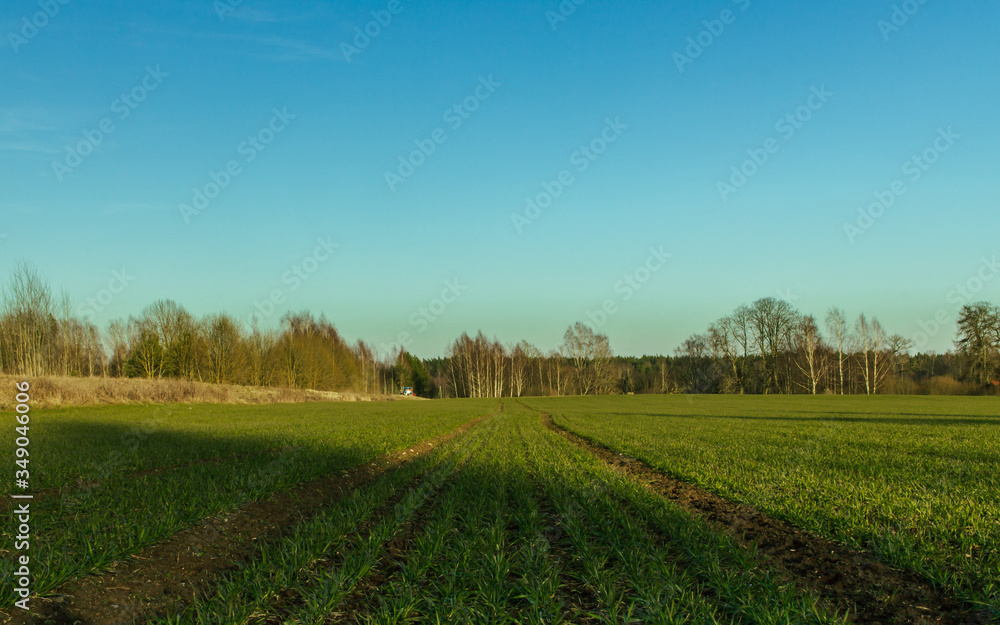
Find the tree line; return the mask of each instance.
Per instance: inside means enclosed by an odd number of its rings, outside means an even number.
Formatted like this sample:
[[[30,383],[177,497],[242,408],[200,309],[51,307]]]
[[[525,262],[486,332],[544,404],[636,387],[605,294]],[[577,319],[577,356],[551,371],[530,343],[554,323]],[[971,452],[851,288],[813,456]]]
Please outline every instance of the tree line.
[[[351,390],[368,394],[396,392],[401,373],[394,360],[377,357],[374,349],[363,341],[348,345],[329,321],[306,312],[285,314],[278,330],[248,329],[230,314],[222,313],[196,318],[173,300],[158,300],[130,318],[111,321],[102,333],[90,320],[75,315],[67,295],[54,297],[48,285],[29,264],[17,264],[0,297],[0,373],[34,376],[50,375],[175,378],[214,383],[333,390]]]
[[[51,375],[175,378],[217,383],[390,394],[407,385],[423,397],[483,397],[627,393],[842,394],[923,393],[979,394],[998,391],[1000,376],[1000,307],[983,302],[963,306],[959,317],[954,350],[943,354],[910,354],[911,342],[863,313],[850,320],[841,309],[832,308],[821,321],[772,296],[739,307],[683,342],[672,355],[626,357],[613,355],[607,336],[580,322],[568,327],[558,348],[545,353],[526,341],[506,345],[479,332],[473,338],[464,333],[449,346],[444,357],[422,360],[401,349],[384,355],[362,340],[348,344],[329,321],[306,312],[285,314],[278,329],[248,328],[227,312],[196,318],[173,300],[158,300],[130,318],[114,320],[102,331],[84,315],[75,314],[67,295],[56,296],[32,266],[19,262],[0,293],[0,373],[34,376]]]
[[[801,313],[785,300],[769,297],[736,308],[733,312],[709,324],[705,332],[690,336],[672,354],[635,357],[613,356],[606,337],[580,322],[568,328],[558,349],[545,354],[525,341],[508,347],[479,333],[474,339],[465,334],[452,344],[446,356],[425,363],[441,396],[461,397],[630,393],[831,394],[982,394],[1000,391],[1000,307],[985,303],[967,305],[960,312],[956,350],[941,354],[910,353],[912,342],[898,334],[890,334],[876,318],[861,314],[851,321],[840,308],[831,308],[820,323],[814,316]]]

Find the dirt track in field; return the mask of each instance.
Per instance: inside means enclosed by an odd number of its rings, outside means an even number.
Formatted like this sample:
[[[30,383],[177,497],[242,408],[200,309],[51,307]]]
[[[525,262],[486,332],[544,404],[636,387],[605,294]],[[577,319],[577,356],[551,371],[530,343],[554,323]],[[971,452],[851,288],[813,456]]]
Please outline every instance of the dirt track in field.
[[[108,568],[102,573],[73,580],[46,597],[32,597],[30,613],[15,609],[13,614],[0,612],[0,623],[15,625],[39,624],[54,625],[122,625],[145,622],[154,614],[173,613],[194,597],[196,591],[205,590],[215,578],[250,558],[258,551],[258,545],[277,539],[295,525],[307,520],[326,505],[353,490],[363,487],[379,476],[403,465],[460,435],[492,413],[472,420],[448,433],[349,469],[273,494],[267,499],[253,502],[180,532]]]
[[[640,481],[677,504],[727,532],[745,546],[755,545],[766,560],[798,587],[811,590],[843,613],[849,610],[855,623],[870,625],[922,624],[949,625],[988,625],[993,622],[986,614],[971,611],[959,600],[948,596],[914,573],[891,568],[871,555],[808,533],[790,524],[773,518],[750,506],[731,501],[657,471],[640,460],[627,457],[593,443],[556,425],[548,414],[542,414],[542,421],[546,427],[609,464]]]
[[[325,623],[337,623],[354,624],[360,622],[353,617],[372,608],[380,588],[395,574],[403,568],[408,552],[429,521],[437,498],[468,462],[467,457],[451,470],[447,478],[433,490],[402,525],[397,534],[382,546],[380,560],[367,575],[357,580],[354,588],[326,618]],[[424,482],[425,474],[416,477],[405,489],[401,489],[386,501],[356,529],[360,534],[368,533],[393,512],[396,505],[403,500],[408,490],[416,489]],[[262,625],[279,625],[287,621],[276,613],[268,616]],[[459,431],[449,434],[451,438],[487,417],[483,417],[466,425]],[[327,567],[333,569],[340,563],[334,560]],[[501,408],[488,416],[495,416],[504,410],[501,402]]]
[[[343,623],[351,625],[359,622],[353,616],[367,612],[374,607],[376,597],[380,588],[402,569],[405,564],[406,557],[413,544],[429,521],[434,499],[442,489],[438,489],[406,522],[399,533],[384,545],[380,563],[366,576],[359,580],[353,591],[345,598],[327,618],[328,623]],[[379,512],[383,516],[392,510],[390,509]]]
[[[565,594],[566,602],[565,611],[569,613],[571,623],[578,625],[592,625],[601,621],[591,615],[600,614],[600,603],[593,590],[581,581],[585,576],[580,560],[573,556],[572,546],[568,545],[570,540],[563,528],[551,501],[533,474],[532,479],[535,496],[539,503],[541,517],[545,520],[544,538],[548,542],[550,553],[563,567],[564,584],[561,590]]]
[[[349,625],[354,625],[360,622],[356,616],[367,612],[373,608],[380,588],[384,585],[405,566],[407,556],[418,537],[423,534],[423,530],[430,521],[437,497],[445,490],[469,459],[467,457],[449,476],[440,486],[436,488],[404,524],[399,532],[383,546],[380,562],[364,577],[359,579],[354,589],[327,618],[328,623],[343,623]],[[376,526],[381,519],[392,512],[393,507],[404,497],[402,491],[385,504],[367,521],[363,530]],[[420,483],[422,477],[412,484],[413,488]]]
[[[354,529],[356,534],[367,534],[389,515],[393,512],[395,507],[404,497],[408,489],[418,488],[426,476],[419,475],[384,502],[367,518]],[[264,616],[258,621],[259,625],[280,625],[290,621],[289,617],[293,610],[303,605],[304,598],[287,589],[273,605],[269,605]],[[382,569],[383,561],[364,577],[358,580],[354,591],[347,596],[338,607],[355,605],[366,588],[370,587],[376,590],[384,580]],[[407,539],[412,537],[415,520],[411,517],[401,532],[383,546],[382,556],[394,561],[408,545]],[[342,563],[342,554],[338,553],[324,564],[319,572],[336,570]],[[417,512],[417,517],[429,505],[426,500]],[[340,622],[334,614],[327,618],[326,622]]]
[[[468,462],[467,457],[402,527],[402,531],[385,545],[383,552],[385,558],[369,575],[359,581],[354,591],[337,607],[337,611],[328,617],[327,622],[348,625],[357,625],[363,622],[362,617],[378,606],[376,600],[380,588],[404,569],[409,552],[434,513],[434,500],[447,489]],[[569,622],[575,625],[588,625],[599,621],[588,615],[598,613],[600,607],[593,592],[577,580],[583,576],[579,562],[563,544],[568,540],[548,499],[533,473],[530,479],[533,495],[540,503],[540,513],[545,522],[543,536],[548,543],[551,555],[566,568],[574,570],[575,578],[566,578],[561,589],[566,595],[565,611],[569,613]]]

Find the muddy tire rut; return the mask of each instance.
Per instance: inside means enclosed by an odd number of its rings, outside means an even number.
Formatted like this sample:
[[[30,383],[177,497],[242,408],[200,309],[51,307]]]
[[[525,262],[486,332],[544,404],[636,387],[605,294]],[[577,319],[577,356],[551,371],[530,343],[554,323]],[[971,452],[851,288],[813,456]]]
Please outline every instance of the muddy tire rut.
[[[207,519],[106,568],[103,572],[75,579],[43,597],[31,597],[31,612],[0,613],[0,623],[15,625],[39,624],[54,625],[122,625],[147,622],[152,615],[173,613],[194,598],[196,592],[206,590],[218,576],[253,557],[259,550],[259,545],[278,539],[296,525],[309,519],[318,511],[349,492],[363,487],[384,473],[395,470],[460,435],[493,414],[474,419],[448,433],[351,468],[272,494],[266,499],[252,502],[218,516]]]
[[[619,470],[626,473],[668,499],[729,534],[746,547],[754,547],[784,577],[798,587],[809,589],[842,613],[850,612],[853,623],[870,625],[911,624],[960,625],[988,625],[993,622],[986,613],[972,610],[959,599],[951,597],[917,574],[887,566],[872,555],[812,534],[768,515],[751,506],[731,501],[656,470],[640,460],[627,457],[585,439],[555,424],[549,414],[542,414],[542,422],[547,428]]]

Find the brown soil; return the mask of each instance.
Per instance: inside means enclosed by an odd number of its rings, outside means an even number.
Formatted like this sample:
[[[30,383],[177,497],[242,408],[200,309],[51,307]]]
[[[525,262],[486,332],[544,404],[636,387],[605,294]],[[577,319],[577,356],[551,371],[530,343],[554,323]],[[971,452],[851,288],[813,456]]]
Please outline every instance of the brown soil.
[[[0,622],[15,625],[42,623],[57,625],[121,625],[146,622],[150,615],[174,612],[194,597],[195,592],[207,589],[214,578],[252,557],[258,550],[258,545],[278,538],[295,525],[309,519],[319,510],[337,498],[370,482],[381,474],[395,469],[457,436],[488,416],[474,419],[449,433],[338,473],[271,495],[269,499],[253,502],[180,532],[106,569],[103,573],[76,579],[44,597],[33,597],[29,614],[13,607],[6,613],[0,612]]]
[[[632,476],[667,498],[727,532],[746,547],[756,545],[757,549],[775,569],[799,587],[811,590],[843,613],[850,611],[854,623],[870,625],[908,624],[965,625],[987,625],[992,622],[988,615],[972,611],[959,600],[948,596],[917,574],[892,568],[879,561],[873,556],[806,532],[788,523],[775,519],[752,507],[725,499],[698,487],[665,475],[639,460],[627,457],[595,444],[554,424],[549,414],[542,415],[544,425],[576,445],[587,450],[607,463]]]

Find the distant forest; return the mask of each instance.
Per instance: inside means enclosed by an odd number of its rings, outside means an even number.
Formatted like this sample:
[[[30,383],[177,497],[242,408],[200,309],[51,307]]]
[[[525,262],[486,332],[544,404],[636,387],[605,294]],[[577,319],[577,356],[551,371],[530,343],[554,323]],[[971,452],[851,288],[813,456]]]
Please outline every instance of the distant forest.
[[[761,298],[708,325],[705,332],[691,336],[670,355],[628,357],[612,355],[607,336],[578,321],[566,330],[560,347],[545,354],[526,341],[506,345],[479,332],[473,338],[464,333],[451,344],[445,357],[422,360],[403,350],[381,355],[364,340],[349,345],[327,319],[306,312],[284,315],[277,330],[244,327],[237,318],[224,312],[197,319],[172,300],[157,300],[136,316],[112,321],[103,331],[72,306],[69,296],[54,297],[48,284],[29,263],[17,263],[0,294],[0,374],[28,376],[96,376],[187,379],[215,383],[393,394],[407,386],[423,397],[490,397],[544,395],[672,393],[792,394],[1000,394],[1000,307],[983,301],[961,307],[953,349],[944,354],[910,353],[912,346],[903,336],[888,333],[874,316],[848,319],[840,309],[830,309],[821,321],[774,297]]]

